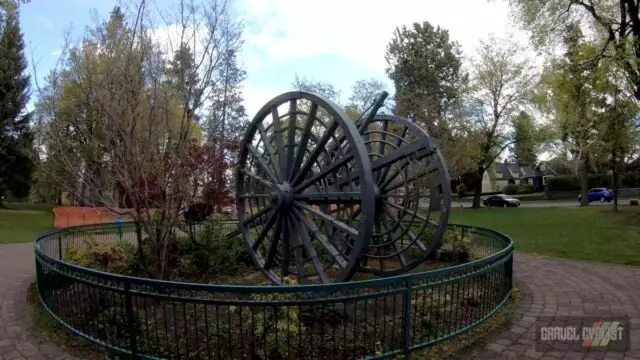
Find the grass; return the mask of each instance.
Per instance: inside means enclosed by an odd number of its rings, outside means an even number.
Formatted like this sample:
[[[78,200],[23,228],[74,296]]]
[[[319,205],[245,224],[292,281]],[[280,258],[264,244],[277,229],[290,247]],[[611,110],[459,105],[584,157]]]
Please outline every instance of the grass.
[[[551,208],[486,208],[477,210],[469,209],[457,209],[451,213],[450,222],[473,225],[492,229],[505,233],[514,240],[516,250],[548,256],[631,265],[640,265],[640,223],[640,208],[621,205],[619,213],[613,213],[609,207],[596,206],[581,208],[577,207]]]
[[[25,242],[34,241],[37,235],[42,232],[51,229],[53,218],[51,205],[45,204],[5,203],[6,209],[0,209],[0,244]]]

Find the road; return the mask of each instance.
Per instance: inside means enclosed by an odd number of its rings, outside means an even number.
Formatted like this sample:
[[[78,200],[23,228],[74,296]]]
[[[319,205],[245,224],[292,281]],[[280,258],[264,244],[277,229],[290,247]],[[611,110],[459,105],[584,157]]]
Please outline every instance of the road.
[[[568,200],[557,200],[555,201],[521,201],[520,207],[525,208],[534,208],[557,207],[578,207],[580,203],[576,200],[572,201]],[[454,208],[467,207],[471,207],[471,202],[452,202],[451,207]],[[590,206],[610,206],[614,203],[608,203],[592,202]],[[619,199],[618,201],[619,205],[628,205],[630,199]]]

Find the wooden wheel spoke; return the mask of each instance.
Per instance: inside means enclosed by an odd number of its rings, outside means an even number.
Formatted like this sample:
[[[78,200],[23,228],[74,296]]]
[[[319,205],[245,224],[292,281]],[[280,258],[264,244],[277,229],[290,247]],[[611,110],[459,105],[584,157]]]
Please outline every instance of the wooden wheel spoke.
[[[296,194],[295,199],[299,201],[304,201],[305,203],[317,205],[324,204],[359,204],[362,200],[362,194],[359,192],[323,192],[317,193],[305,192],[307,193]]]
[[[263,125],[260,123],[256,126],[259,133],[265,149],[269,157],[271,163],[274,170],[279,168],[279,163],[277,159],[274,151],[271,146],[269,138]],[[276,170],[275,174],[279,173]],[[279,176],[277,180],[280,180]]]
[[[353,237],[358,237],[358,231],[343,222],[332,217],[319,210],[318,210],[311,206],[301,202],[295,201],[294,204],[299,207],[309,212],[319,218],[332,225],[333,227],[343,231]]]
[[[353,154],[349,153],[339,160],[338,160],[331,164],[328,168],[324,169],[319,173],[313,176],[297,186],[296,185],[295,192],[299,192],[304,190],[310,186],[323,179],[330,175],[335,175],[335,171],[350,161],[354,159]],[[338,187],[346,186],[350,182],[348,178],[347,180],[338,181]],[[353,179],[359,179],[359,175],[355,175]]]
[[[301,240],[303,246],[308,255],[315,270],[319,278],[322,283],[327,283],[329,280],[320,261],[320,259],[312,243],[308,230],[302,221],[303,215],[300,214],[298,210],[294,209],[293,212],[298,221],[294,225],[296,228],[299,240]]]
[[[280,173],[280,179],[285,179],[286,170],[287,168],[285,152],[284,143],[282,135],[282,129],[279,116],[277,107],[275,106],[271,109],[271,113],[273,124],[274,130],[274,134],[277,150],[278,157],[280,166],[279,165]]]
[[[256,213],[242,220],[243,225],[247,225],[251,224],[255,221],[263,216],[273,209],[273,207],[271,206],[267,206],[260,210]]]
[[[249,150],[254,156],[258,163],[270,178],[270,180],[274,182],[278,181],[278,178],[273,171],[273,169],[267,164],[263,158],[263,155],[259,153],[257,149],[251,144],[247,144],[247,146]]]
[[[254,251],[257,250],[267,236],[268,232],[272,230],[272,227],[278,217],[278,208],[274,209],[273,210],[265,224],[264,223],[263,228],[256,239],[252,247]]]
[[[402,134],[397,139],[395,148],[399,148],[402,143],[410,127],[406,126],[402,129]],[[385,180],[389,172],[391,167],[390,166],[385,168],[381,171],[379,176],[376,182],[378,184],[380,184],[380,182]]]
[[[381,135],[381,138],[379,142],[379,153],[384,155],[385,151],[385,145],[387,134],[389,121],[383,121],[383,126]],[[380,179],[382,172],[383,171],[377,171],[379,172],[374,172],[375,176],[374,175],[374,180],[375,180],[377,184]]]
[[[323,135],[301,169],[294,179],[292,184],[296,185],[303,179],[311,169],[313,165],[316,161],[321,152],[324,150],[327,143],[333,135],[337,129],[339,125],[338,121],[334,119],[332,123]]]
[[[294,158],[296,145],[295,138],[295,131],[297,124],[296,99],[292,99],[290,102],[289,110],[288,125],[287,129],[288,133],[287,146],[288,148],[286,153],[287,157],[287,162],[286,160],[287,168],[286,179],[290,179],[294,171]]]
[[[292,247],[294,254],[294,260],[296,268],[297,276],[299,283],[303,284],[306,283],[306,278],[304,266],[305,265],[303,255],[303,246],[301,243],[300,235],[298,229],[294,220],[293,216],[286,219],[287,223],[288,223],[289,231]]]
[[[289,275],[290,255],[289,253],[291,236],[291,228],[289,223],[288,218],[284,217],[282,218],[283,226],[283,235],[282,239],[283,245],[283,250],[282,254],[283,258],[281,268],[281,276],[285,277]]]
[[[307,117],[302,137],[295,160],[293,164],[293,170],[291,174],[290,181],[293,181],[294,177],[297,175],[305,154],[309,140],[313,135],[311,130],[313,125],[314,124],[318,109],[318,104],[312,103],[310,110]]]
[[[269,246],[264,266],[266,270],[273,266],[277,252],[277,246],[280,240],[280,237],[282,233],[283,223],[283,217],[278,217],[276,225],[274,232],[274,236]]]
[[[272,195],[270,194],[256,194],[250,193],[252,194],[246,194],[238,195],[237,198],[242,199],[258,199],[271,198]]]
[[[401,170],[397,170],[394,174],[388,177],[380,187],[386,191],[391,191],[396,189],[404,185],[415,181],[425,176],[433,174],[439,170],[437,167],[426,167],[427,170],[412,174],[394,184],[391,183],[397,178],[397,176],[404,172],[408,172],[405,168],[411,163],[406,162],[402,166]]]
[[[375,172],[384,168],[388,167],[394,163],[410,158],[416,161],[433,154],[435,150],[429,150],[425,148],[424,141],[417,140],[405,146],[399,147],[392,152],[377,159],[372,162],[372,171]]]
[[[327,252],[335,259],[337,264],[342,268],[347,268],[347,261],[343,256],[320,230],[312,221],[302,214],[300,212],[300,217],[302,222],[305,226],[311,233],[314,238],[317,239]]]
[[[276,185],[272,182],[256,174],[249,170],[245,169],[241,169],[241,170],[244,174],[270,188],[275,186]]]

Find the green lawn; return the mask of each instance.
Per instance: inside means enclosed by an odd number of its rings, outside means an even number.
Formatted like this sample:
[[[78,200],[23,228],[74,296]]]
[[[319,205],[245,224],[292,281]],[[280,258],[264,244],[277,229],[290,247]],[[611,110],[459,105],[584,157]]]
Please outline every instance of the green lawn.
[[[496,208],[475,210],[469,209],[456,209],[451,214],[450,222],[455,223],[474,225],[497,230],[509,235],[514,241],[516,250],[550,256],[634,265],[640,265],[640,209],[621,205],[619,213],[613,213],[609,207],[595,207],[583,208]]]
[[[34,241],[37,235],[41,232],[51,229],[53,219],[51,209],[52,205],[13,203],[6,204],[7,209],[0,209],[0,244]]]

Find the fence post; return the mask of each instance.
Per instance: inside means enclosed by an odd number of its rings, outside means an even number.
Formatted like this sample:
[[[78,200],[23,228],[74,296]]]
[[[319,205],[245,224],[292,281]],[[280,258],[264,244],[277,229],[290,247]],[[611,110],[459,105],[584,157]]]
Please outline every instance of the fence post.
[[[63,261],[62,241],[61,235],[59,230],[58,232],[58,238],[57,236],[58,244],[58,249],[59,259],[57,260]]]
[[[512,290],[512,286],[513,282],[512,283],[513,269],[513,252],[511,252],[508,259],[505,263],[505,273],[506,287],[505,291],[507,292],[511,290]]]
[[[129,281],[125,281],[124,286],[126,311],[128,332],[129,333],[130,349],[132,358],[136,358],[138,354],[137,353],[137,331],[135,331],[135,325],[133,308],[131,290],[131,286]]]
[[[405,285],[405,289],[403,293],[403,345],[404,353],[406,357],[410,357],[410,351],[409,336],[410,330],[411,308],[411,297],[412,293],[411,280],[405,280],[404,285]]]

